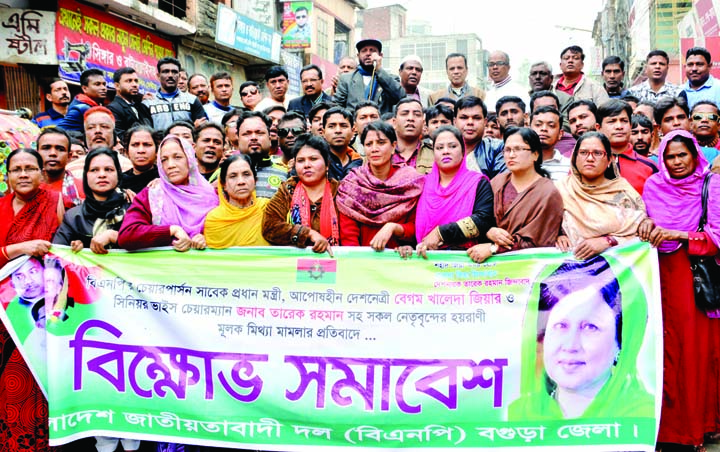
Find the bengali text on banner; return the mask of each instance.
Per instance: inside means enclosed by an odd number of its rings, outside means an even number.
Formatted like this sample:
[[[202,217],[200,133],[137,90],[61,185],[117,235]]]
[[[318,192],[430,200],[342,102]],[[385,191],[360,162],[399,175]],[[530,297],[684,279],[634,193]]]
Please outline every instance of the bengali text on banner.
[[[635,242],[584,262],[551,248],[494,257],[482,264],[473,263],[463,252],[437,252],[403,261],[391,250],[380,254],[365,248],[336,248],[334,259],[305,250],[276,247],[178,253],[172,250],[73,254],[67,247],[54,247],[42,261],[27,258],[11,262],[0,273],[1,316],[48,397],[50,442],[58,446],[86,436],[101,435],[216,446],[298,451],[308,447],[361,448],[510,448],[599,446],[603,450],[654,450],[662,382],[662,352],[657,255],[646,243]]]

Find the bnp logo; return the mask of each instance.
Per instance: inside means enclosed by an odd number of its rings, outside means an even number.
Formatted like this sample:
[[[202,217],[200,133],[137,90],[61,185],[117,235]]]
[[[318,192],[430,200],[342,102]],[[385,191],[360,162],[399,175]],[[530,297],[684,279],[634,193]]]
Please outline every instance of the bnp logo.
[[[337,262],[336,260],[328,259],[298,259],[297,263],[296,282],[305,282],[314,283],[333,284],[336,282]]]

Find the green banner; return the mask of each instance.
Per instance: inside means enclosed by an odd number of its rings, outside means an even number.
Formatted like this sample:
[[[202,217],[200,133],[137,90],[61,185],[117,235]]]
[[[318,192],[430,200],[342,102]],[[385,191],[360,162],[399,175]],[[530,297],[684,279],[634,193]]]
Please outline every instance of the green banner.
[[[355,448],[493,448],[598,446],[602,450],[654,450],[662,388],[662,356],[660,300],[656,251],[640,241],[583,262],[549,248],[494,257],[479,265],[460,252],[437,252],[403,261],[393,252],[378,253],[366,248],[335,248],[335,259],[303,250],[276,247],[178,252],[170,250],[73,254],[67,247],[54,247],[42,262],[27,258],[11,262],[0,273],[0,314],[48,397],[51,445],[60,445],[85,436],[100,435],[204,445],[290,451],[319,446]]]

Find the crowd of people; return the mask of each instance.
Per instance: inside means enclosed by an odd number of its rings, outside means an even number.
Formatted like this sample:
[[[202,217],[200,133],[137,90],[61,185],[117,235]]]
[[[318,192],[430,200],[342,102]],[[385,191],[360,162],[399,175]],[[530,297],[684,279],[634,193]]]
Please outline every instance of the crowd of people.
[[[20,255],[43,257],[54,243],[103,254],[110,248],[133,250],[167,245],[180,252],[241,246],[296,246],[332,256],[336,246],[368,246],[379,252],[395,252],[403,259],[422,259],[435,250],[464,250],[477,263],[496,255],[527,248],[556,247],[583,262],[636,237],[659,249],[664,335],[664,381],[658,449],[674,444],[701,447],[720,427],[720,312],[703,312],[695,306],[690,257],[717,255],[720,244],[720,207],[709,202],[705,231],[697,231],[702,210],[701,194],[706,178],[711,200],[720,199],[719,152],[720,82],[710,75],[712,59],[706,48],[692,48],[685,54],[687,83],[679,87],[666,81],[669,59],[663,50],[653,50],[646,58],[646,81],[626,89],[623,60],[611,55],[602,63],[602,85],[583,74],[584,54],[582,48],[573,45],[561,51],[559,76],[546,61],[531,65],[528,90],[510,76],[510,58],[504,51],[491,52],[487,66],[492,83],[487,92],[469,84],[466,56],[455,53],[446,56],[448,87],[431,93],[422,86],[423,63],[417,55],[404,55],[397,73],[383,65],[382,42],[366,38],[357,44],[357,61],[346,57],[326,91],[321,68],[309,64],[299,72],[304,95],[288,100],[288,72],[278,65],[265,73],[266,96],[254,80],[239,85],[242,106],[230,105],[235,83],[229,73],[187,75],[175,58],[162,58],[157,64],[160,89],[155,95],[140,95],[137,72],[128,67],[114,72],[115,99],[105,106],[108,89],[102,71],[88,69],[81,76],[81,93],[71,100],[66,82],[57,79],[48,84],[47,99],[52,107],[34,118],[42,128],[35,149],[16,149],[5,159],[11,191],[0,202],[0,267]],[[7,383],[25,365],[3,325],[0,385],[0,445],[11,451],[48,449],[47,404],[27,371],[22,385]],[[99,437],[97,451],[114,451],[119,440]],[[140,442],[124,441],[125,450],[137,450]],[[174,450],[181,446],[160,443],[156,450]]]

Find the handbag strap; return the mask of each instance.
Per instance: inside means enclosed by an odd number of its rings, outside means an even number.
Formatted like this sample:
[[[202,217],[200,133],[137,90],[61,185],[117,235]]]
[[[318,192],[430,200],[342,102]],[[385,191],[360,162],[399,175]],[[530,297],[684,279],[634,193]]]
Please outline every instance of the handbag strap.
[[[701,198],[702,208],[702,213],[697,231],[698,232],[703,232],[706,224],[707,218],[707,208],[709,187],[709,183],[713,173],[709,172],[704,179]]]

